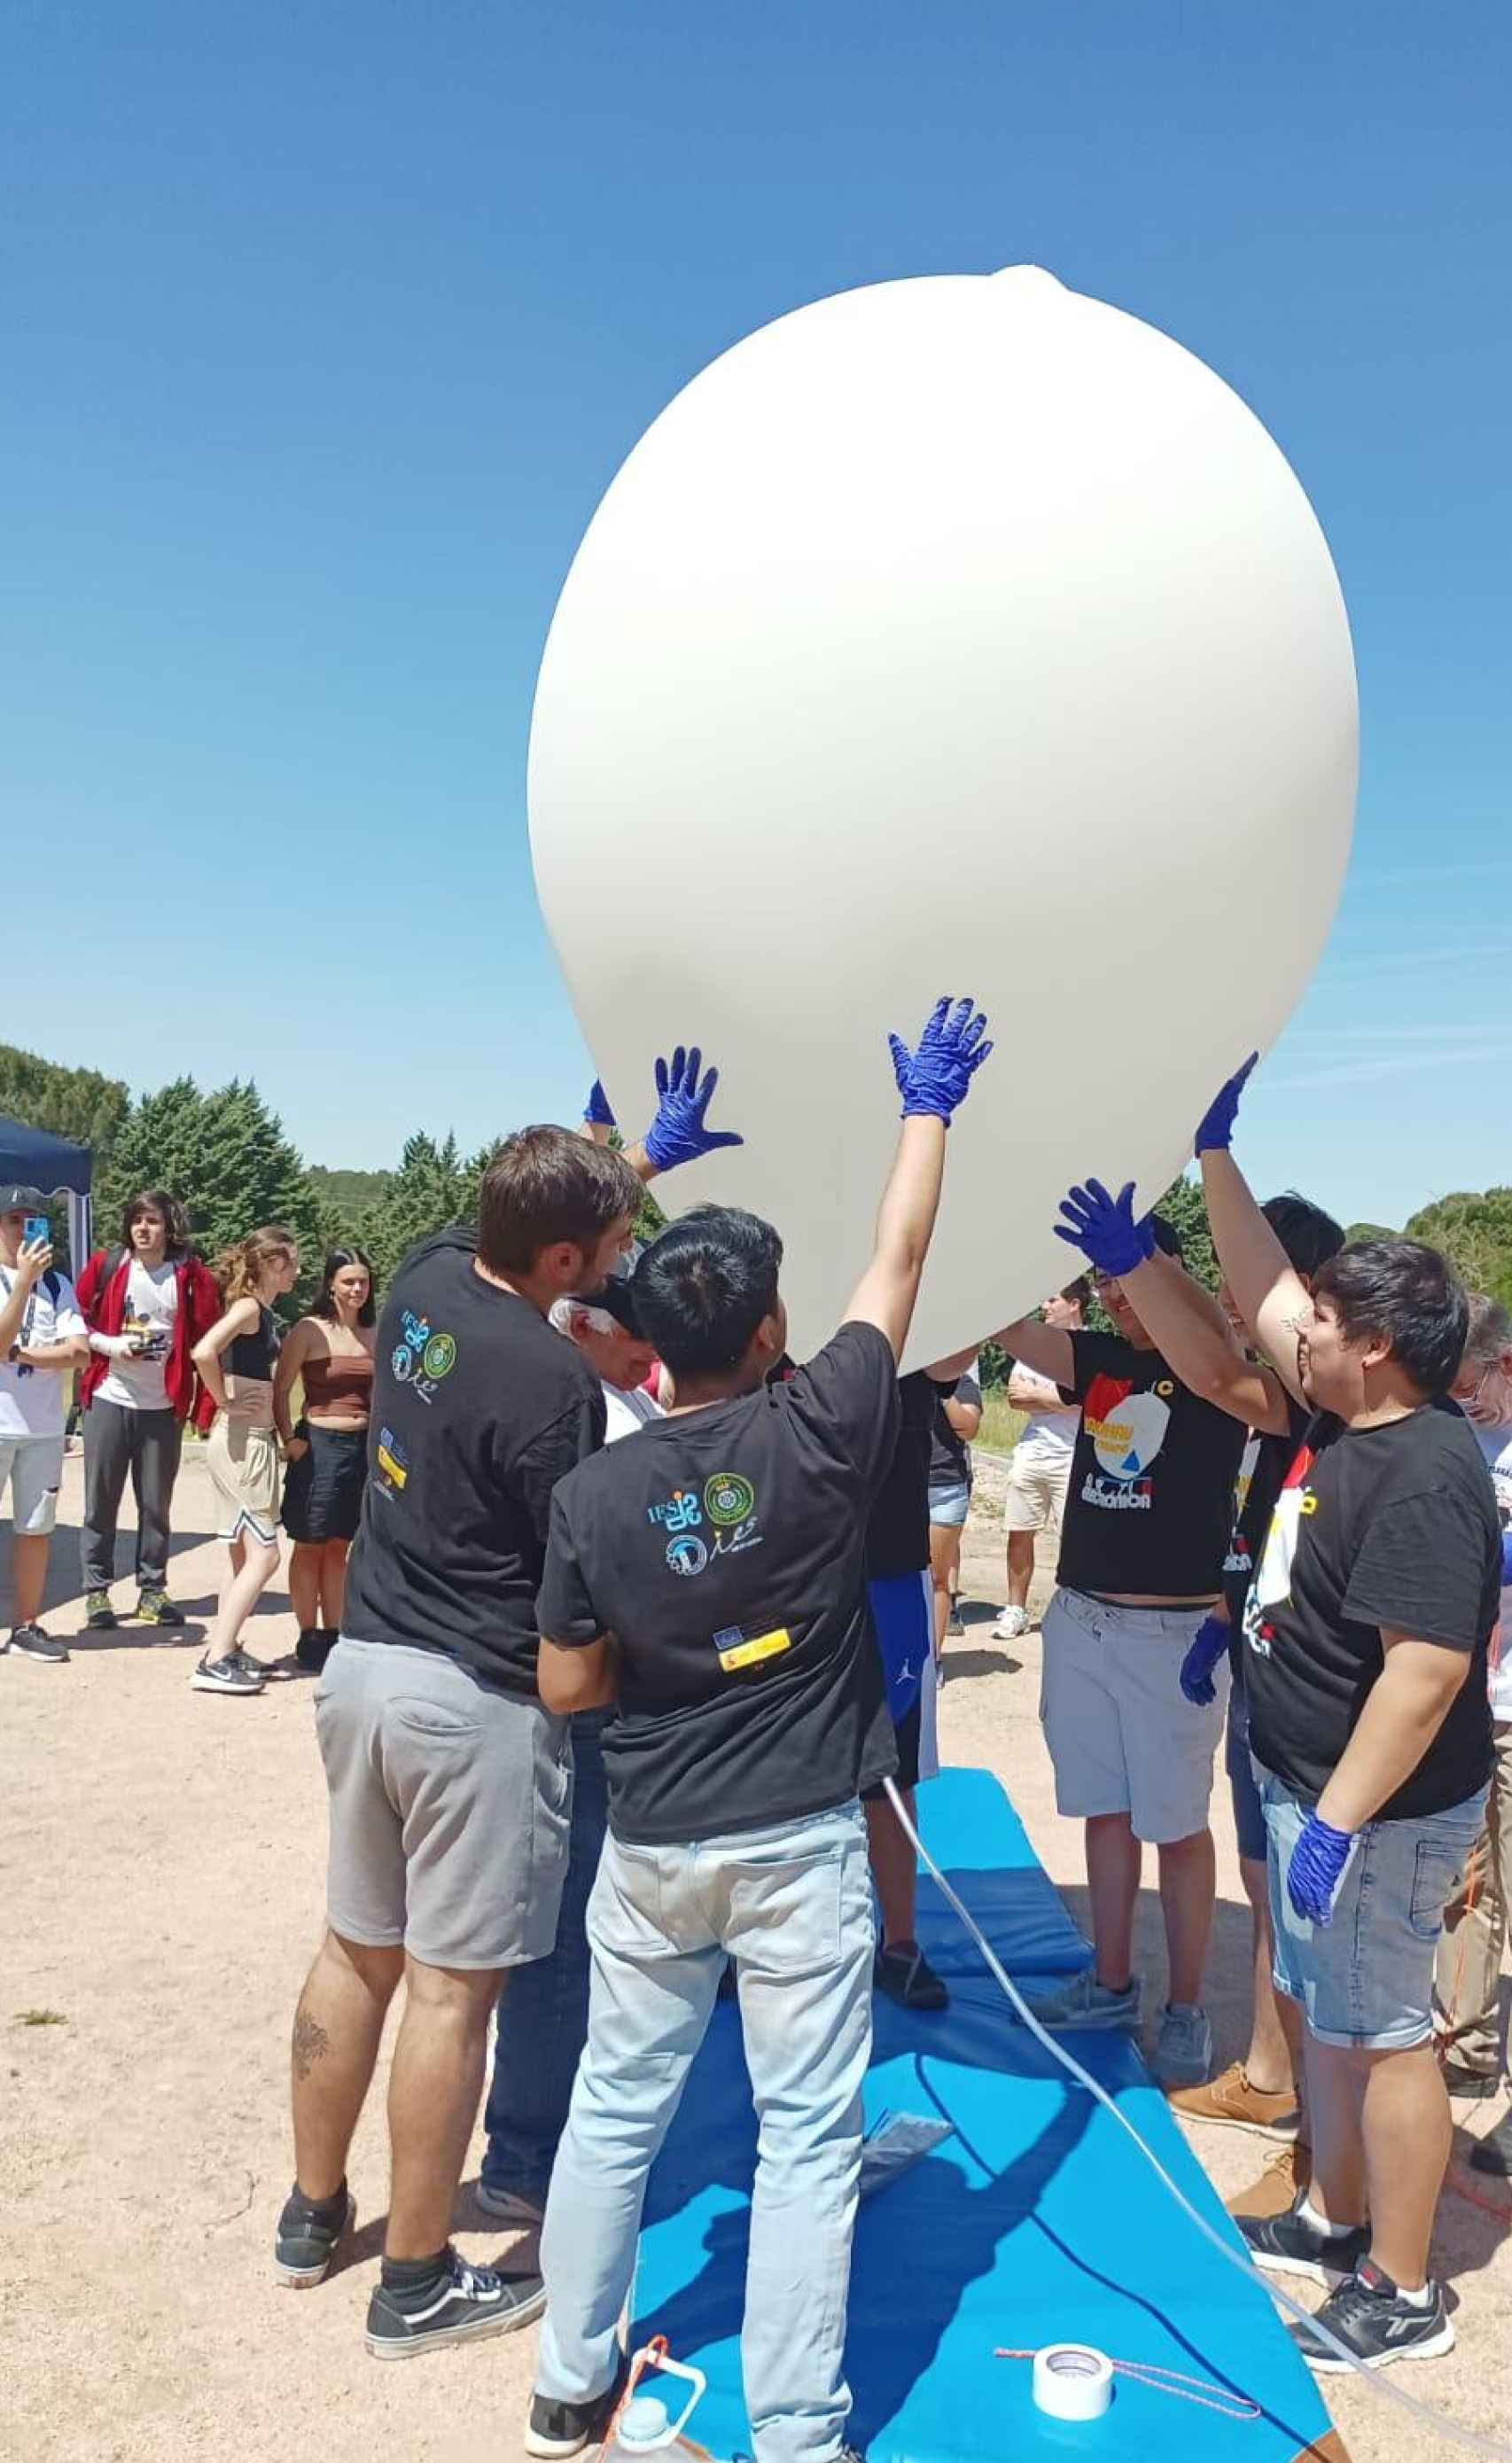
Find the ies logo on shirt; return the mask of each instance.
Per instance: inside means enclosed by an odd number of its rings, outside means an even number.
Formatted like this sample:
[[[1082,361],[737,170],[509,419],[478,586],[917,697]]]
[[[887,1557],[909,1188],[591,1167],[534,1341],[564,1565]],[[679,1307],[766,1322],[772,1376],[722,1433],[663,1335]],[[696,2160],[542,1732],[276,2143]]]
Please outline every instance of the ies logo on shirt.
[[[1084,1404],[1083,1424],[1095,1452],[1097,1471],[1088,1470],[1081,1493],[1081,1501],[1107,1511],[1150,1511],[1153,1503],[1153,1481],[1148,1474],[1162,1447],[1170,1422],[1170,1381],[1162,1381],[1166,1392],[1155,1389],[1134,1392],[1132,1381],[1102,1374],[1092,1380]]]
[[[451,1372],[457,1358],[457,1342],[449,1333],[433,1331],[427,1318],[405,1309],[401,1321],[401,1338],[391,1354],[390,1364],[396,1381],[410,1385],[418,1399],[428,1406],[440,1382]]]

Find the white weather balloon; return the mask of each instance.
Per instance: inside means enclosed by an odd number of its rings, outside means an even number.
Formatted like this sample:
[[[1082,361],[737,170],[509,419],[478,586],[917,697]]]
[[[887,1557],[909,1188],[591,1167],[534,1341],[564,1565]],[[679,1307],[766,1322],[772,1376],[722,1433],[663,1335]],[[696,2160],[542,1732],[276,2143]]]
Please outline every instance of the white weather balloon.
[[[1033,268],[888,283],[820,301],[757,331],[702,372],[653,423],[606,491],[561,590],[537,685],[530,755],[531,839],[539,897],[587,1039],[621,1119],[643,1124],[656,1053],[696,1039],[723,1072],[714,1118],[748,1143],[683,1171],[665,1192],[675,1208],[712,1195],[762,1211],[782,1231],[796,1349],[825,1339],[864,1261],[898,1118],[886,1031],[913,1036],[938,992],[972,992],[988,1011],[997,1044],[952,1132],[945,1197],[909,1356],[927,1360],[982,1336],[1065,1278],[1073,1261],[1050,1231],[1064,1188],[1090,1171],[1153,1198],[1183,1165],[1194,1123],[1221,1077],[1286,1020],[1325,944],[1348,857],[1358,763],[1356,696],[1348,619],[1325,540],[1297,479],[1261,425],[1221,380],[1165,335]]]

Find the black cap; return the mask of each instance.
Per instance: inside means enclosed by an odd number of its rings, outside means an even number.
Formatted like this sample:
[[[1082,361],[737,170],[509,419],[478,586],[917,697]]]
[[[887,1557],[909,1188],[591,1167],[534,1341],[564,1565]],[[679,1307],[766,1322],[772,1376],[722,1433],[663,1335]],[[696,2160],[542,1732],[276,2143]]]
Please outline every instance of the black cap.
[[[15,1212],[33,1215],[47,1213],[47,1202],[41,1191],[32,1186],[20,1184],[0,1185],[0,1214]]]
[[[575,1296],[577,1304],[586,1308],[601,1310],[612,1317],[623,1329],[637,1340],[644,1340],[643,1330],[636,1315],[630,1279],[627,1275],[617,1275],[610,1277],[602,1291],[592,1296]]]

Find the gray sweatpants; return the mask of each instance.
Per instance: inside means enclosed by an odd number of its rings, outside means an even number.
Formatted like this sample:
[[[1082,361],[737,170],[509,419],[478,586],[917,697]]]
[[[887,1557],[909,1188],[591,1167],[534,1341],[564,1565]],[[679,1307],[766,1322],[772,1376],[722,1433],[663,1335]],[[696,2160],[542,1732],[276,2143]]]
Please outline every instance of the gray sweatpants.
[[[82,1576],[85,1592],[107,1588],[114,1579],[118,1514],[129,1471],[138,1509],[136,1577],[140,1589],[160,1589],[165,1586],[168,1555],[170,1500],[180,1462],[183,1431],[172,1410],[138,1410],[95,1398],[84,1417],[85,1501],[81,1538]]]

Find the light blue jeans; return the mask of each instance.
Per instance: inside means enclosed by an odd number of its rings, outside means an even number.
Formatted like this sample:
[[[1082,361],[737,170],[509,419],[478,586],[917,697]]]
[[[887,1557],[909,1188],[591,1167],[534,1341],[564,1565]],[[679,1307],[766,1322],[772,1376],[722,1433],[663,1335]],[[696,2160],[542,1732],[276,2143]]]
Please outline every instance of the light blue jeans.
[[[745,2047],[759,2125],[742,2338],[743,2380],[757,2463],[837,2463],[851,2402],[842,2365],[862,2134],[862,2085],[870,2052],[874,1920],[864,1814],[855,1799],[833,1812],[687,1845],[641,1846],[608,1838],[587,1914],[592,1971],[588,2038],[552,2177],[540,2259],[549,2296],[537,2372],[537,2389],[552,2399],[582,2404],[607,2389],[617,2368],[617,2325],[630,2287],[646,2185],[713,2009],[727,1952],[735,1960]]]

